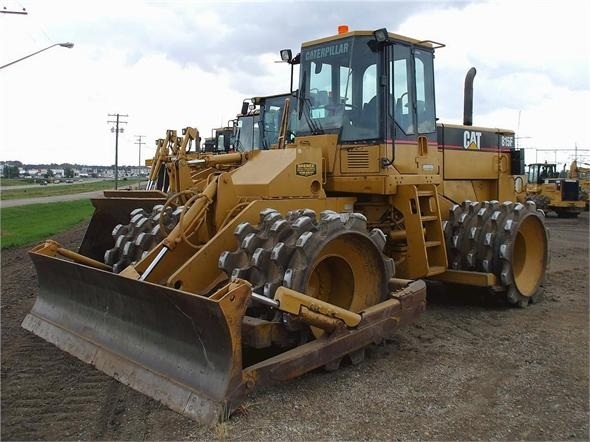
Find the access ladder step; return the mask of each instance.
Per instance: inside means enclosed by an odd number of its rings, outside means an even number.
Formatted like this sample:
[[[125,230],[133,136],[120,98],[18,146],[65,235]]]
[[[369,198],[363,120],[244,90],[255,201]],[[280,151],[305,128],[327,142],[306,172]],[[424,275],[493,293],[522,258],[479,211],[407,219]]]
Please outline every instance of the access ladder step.
[[[425,249],[426,267],[426,272],[427,276],[437,275],[446,271],[447,261],[444,245],[444,234],[442,230],[442,225],[440,221],[439,207],[436,187],[433,185],[427,185],[415,190],[418,201],[418,215],[423,228],[422,229],[423,244]]]
[[[433,196],[435,195],[435,192],[432,190],[417,190],[417,195],[418,197]]]
[[[430,266],[428,271],[427,276],[432,276],[441,274],[446,272],[447,271],[447,267],[445,266]]]
[[[423,215],[425,216],[421,216],[421,221],[426,222],[432,221],[436,221],[438,220],[438,216],[434,215]]]

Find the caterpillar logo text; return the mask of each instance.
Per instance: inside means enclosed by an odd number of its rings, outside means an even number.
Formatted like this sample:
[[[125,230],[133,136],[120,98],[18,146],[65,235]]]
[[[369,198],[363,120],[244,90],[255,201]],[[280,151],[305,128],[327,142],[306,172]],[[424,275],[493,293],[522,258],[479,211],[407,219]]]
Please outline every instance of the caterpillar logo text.
[[[480,143],[482,132],[470,131],[466,130],[464,133],[464,148],[472,150],[479,150],[481,145]]]
[[[349,49],[349,45],[346,41],[345,43],[336,44],[318,48],[316,49],[310,50],[305,53],[305,60],[310,61],[327,57],[330,57],[343,54],[347,54]]]

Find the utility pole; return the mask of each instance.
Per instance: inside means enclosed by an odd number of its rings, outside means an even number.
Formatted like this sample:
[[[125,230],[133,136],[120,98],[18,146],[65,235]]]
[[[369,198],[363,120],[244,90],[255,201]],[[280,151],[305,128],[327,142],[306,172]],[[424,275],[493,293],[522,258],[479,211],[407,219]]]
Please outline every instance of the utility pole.
[[[118,113],[116,114],[108,114],[108,117],[116,117],[116,120],[108,120],[107,124],[115,124],[115,126],[111,128],[111,132],[115,132],[115,191],[118,187],[118,134],[124,132],[124,128],[119,128],[120,124],[127,124],[127,121],[121,121],[120,118],[122,117],[126,118],[129,115],[123,115]]]
[[[142,142],[142,138],[146,136],[143,135],[134,135],[137,137],[137,141],[133,144],[137,144],[138,146],[138,165],[141,170],[142,165],[141,164],[141,149],[143,144],[147,144],[144,142]]]

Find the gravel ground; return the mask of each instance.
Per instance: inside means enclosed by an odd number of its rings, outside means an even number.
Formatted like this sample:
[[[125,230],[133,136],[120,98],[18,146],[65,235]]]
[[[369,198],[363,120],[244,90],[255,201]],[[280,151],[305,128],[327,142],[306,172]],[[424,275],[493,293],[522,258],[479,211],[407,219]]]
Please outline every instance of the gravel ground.
[[[22,329],[19,325],[35,300],[37,280],[25,248],[2,251],[1,337],[1,440],[180,440],[209,439],[262,440],[408,440],[589,440],[589,380],[588,311],[589,285],[588,212],[577,219],[547,219],[551,232],[552,260],[544,302],[523,310],[507,308],[490,299],[469,293],[458,296],[430,296],[427,311],[418,323],[400,330],[395,339],[369,349],[366,360],[358,366],[344,366],[336,372],[315,371],[283,385],[260,390],[248,399],[240,414],[210,430],[133,391]],[[55,238],[73,249],[82,239],[85,225]]]

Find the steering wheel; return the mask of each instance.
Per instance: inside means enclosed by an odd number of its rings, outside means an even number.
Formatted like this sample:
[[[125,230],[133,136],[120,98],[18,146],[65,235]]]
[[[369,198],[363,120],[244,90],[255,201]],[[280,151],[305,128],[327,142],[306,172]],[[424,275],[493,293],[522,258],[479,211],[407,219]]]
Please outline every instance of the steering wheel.
[[[408,92],[404,92],[399,98],[400,102],[403,106],[403,100],[405,96],[407,102],[405,106],[408,107],[409,101]]]

